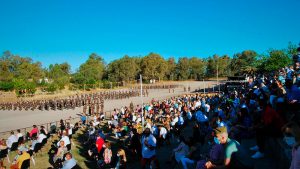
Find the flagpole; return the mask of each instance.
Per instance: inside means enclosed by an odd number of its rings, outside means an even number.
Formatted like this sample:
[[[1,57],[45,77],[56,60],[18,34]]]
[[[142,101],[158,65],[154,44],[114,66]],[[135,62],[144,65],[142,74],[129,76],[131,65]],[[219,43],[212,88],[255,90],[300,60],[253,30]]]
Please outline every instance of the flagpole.
[[[140,73],[140,84],[141,96],[141,100],[142,104],[141,105],[142,119],[142,129],[144,132],[144,117],[143,102],[143,95],[142,91],[143,93],[142,86],[142,76]]]

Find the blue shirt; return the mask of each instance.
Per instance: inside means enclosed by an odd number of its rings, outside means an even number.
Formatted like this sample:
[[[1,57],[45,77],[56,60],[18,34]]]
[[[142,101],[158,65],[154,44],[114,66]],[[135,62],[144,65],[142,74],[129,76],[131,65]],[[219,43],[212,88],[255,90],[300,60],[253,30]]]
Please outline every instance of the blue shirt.
[[[208,120],[207,116],[202,113],[201,111],[197,111],[195,115],[195,119],[196,118],[198,122],[204,122],[208,121]]]
[[[70,169],[76,165],[76,160],[73,158],[69,159],[71,160],[67,160],[65,161],[62,169]]]

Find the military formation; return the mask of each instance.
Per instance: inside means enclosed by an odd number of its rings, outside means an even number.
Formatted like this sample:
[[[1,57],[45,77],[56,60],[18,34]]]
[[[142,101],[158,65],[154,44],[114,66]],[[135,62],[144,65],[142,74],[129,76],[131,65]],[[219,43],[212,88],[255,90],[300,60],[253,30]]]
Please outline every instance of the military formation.
[[[134,89],[133,90],[119,91],[112,91],[100,92],[85,94],[70,96],[66,98],[55,99],[43,100],[21,101],[15,102],[0,103],[0,110],[26,110],[26,111],[30,110],[34,111],[35,110],[42,110],[40,111],[49,110],[54,110],[73,109],[83,106],[84,113],[90,111],[87,113],[96,113],[103,112],[104,106],[104,100],[127,99],[131,97],[136,97],[140,95],[140,90]],[[143,91],[143,95],[147,97],[149,93],[147,89]]]
[[[154,85],[150,84],[152,85],[143,85],[143,89],[172,89],[180,87],[179,85],[173,84],[164,85],[160,84],[158,85]],[[137,86],[132,89],[137,89],[141,87]]]

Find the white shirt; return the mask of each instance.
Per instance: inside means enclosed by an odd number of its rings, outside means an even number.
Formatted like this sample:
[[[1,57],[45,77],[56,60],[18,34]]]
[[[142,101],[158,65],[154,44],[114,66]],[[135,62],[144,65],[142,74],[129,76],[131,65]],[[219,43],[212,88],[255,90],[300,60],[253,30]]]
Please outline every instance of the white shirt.
[[[71,135],[73,134],[72,126],[69,130],[68,128],[68,134]]]
[[[161,127],[160,130],[160,131],[159,135],[163,137],[165,139],[167,135],[167,131],[165,127]]]
[[[37,139],[38,142],[41,143],[42,143],[43,139],[47,138],[46,135],[45,136],[42,132],[41,135],[40,133]]]
[[[98,121],[94,121],[93,124],[94,127],[98,125],[99,124],[101,123]]]
[[[24,136],[23,135],[22,133],[17,133],[17,137],[19,138]]]
[[[64,145],[66,146],[66,145],[70,144],[70,140],[68,136],[63,136],[59,142],[58,141],[57,145],[59,148],[60,141],[64,141]]]
[[[197,101],[194,107],[196,108],[201,107],[201,101]]]
[[[174,126],[178,121],[178,117],[176,117],[172,120],[171,125],[172,126]]]
[[[17,136],[13,135],[11,135],[7,140],[6,142],[7,146],[7,147],[11,148],[11,147],[14,142],[18,142],[18,140]]]
[[[132,117],[132,121],[134,121],[135,122],[137,118],[134,114]]]
[[[142,154],[143,158],[150,158],[152,157],[156,154],[155,149],[152,150],[147,147],[144,142],[147,140],[149,145],[153,146],[151,147],[156,147],[156,138],[151,134],[147,137],[144,136],[142,139]]]
[[[205,106],[205,111],[208,113],[210,110],[210,106],[211,105],[207,104]]]

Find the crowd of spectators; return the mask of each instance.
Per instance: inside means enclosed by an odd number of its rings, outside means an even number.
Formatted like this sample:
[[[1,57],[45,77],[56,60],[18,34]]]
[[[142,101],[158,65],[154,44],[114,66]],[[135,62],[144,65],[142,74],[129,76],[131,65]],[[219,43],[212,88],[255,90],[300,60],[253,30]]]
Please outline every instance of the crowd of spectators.
[[[153,168],[160,168],[156,150],[163,146],[168,146],[172,142],[179,145],[170,152],[169,160],[165,162],[172,166],[181,165],[184,169],[191,168],[201,169],[220,168],[247,169],[254,168],[253,164],[249,159],[256,159],[265,158],[268,149],[266,145],[268,140],[283,139],[287,145],[292,147],[292,154],[291,169],[299,168],[300,154],[300,118],[299,114],[300,100],[300,48],[298,48],[298,55],[293,58],[293,65],[270,73],[259,73],[248,77],[248,83],[230,93],[220,93],[213,95],[204,95],[197,93],[180,96],[162,100],[153,99],[150,103],[143,106],[135,106],[123,107],[119,109],[115,109],[107,123],[107,129],[100,126],[100,121],[105,118],[96,112],[89,122],[85,114],[81,119],[81,124],[85,130],[85,137],[81,141],[85,148],[80,154],[97,163],[97,168],[125,168],[128,164],[128,153],[132,159],[137,159],[141,161],[141,168],[145,169],[148,164]],[[52,166],[59,168],[71,168],[77,164],[69,151],[71,148],[70,125],[61,124],[60,133],[62,138],[53,147]],[[28,136],[32,141],[33,151],[35,146],[42,138],[38,139],[42,133],[47,136],[47,131],[38,130],[35,126]],[[1,143],[2,148],[11,149],[19,136],[12,133],[5,144]],[[252,147],[245,147],[240,143],[247,139],[255,139],[256,145]],[[113,150],[112,144],[107,138],[110,133],[117,142],[118,150]],[[21,160],[28,158],[27,149],[18,148],[24,155]],[[254,152],[249,158],[246,152],[247,148]],[[207,147],[207,151],[202,152],[203,147]],[[20,165],[17,157],[15,164]]]

